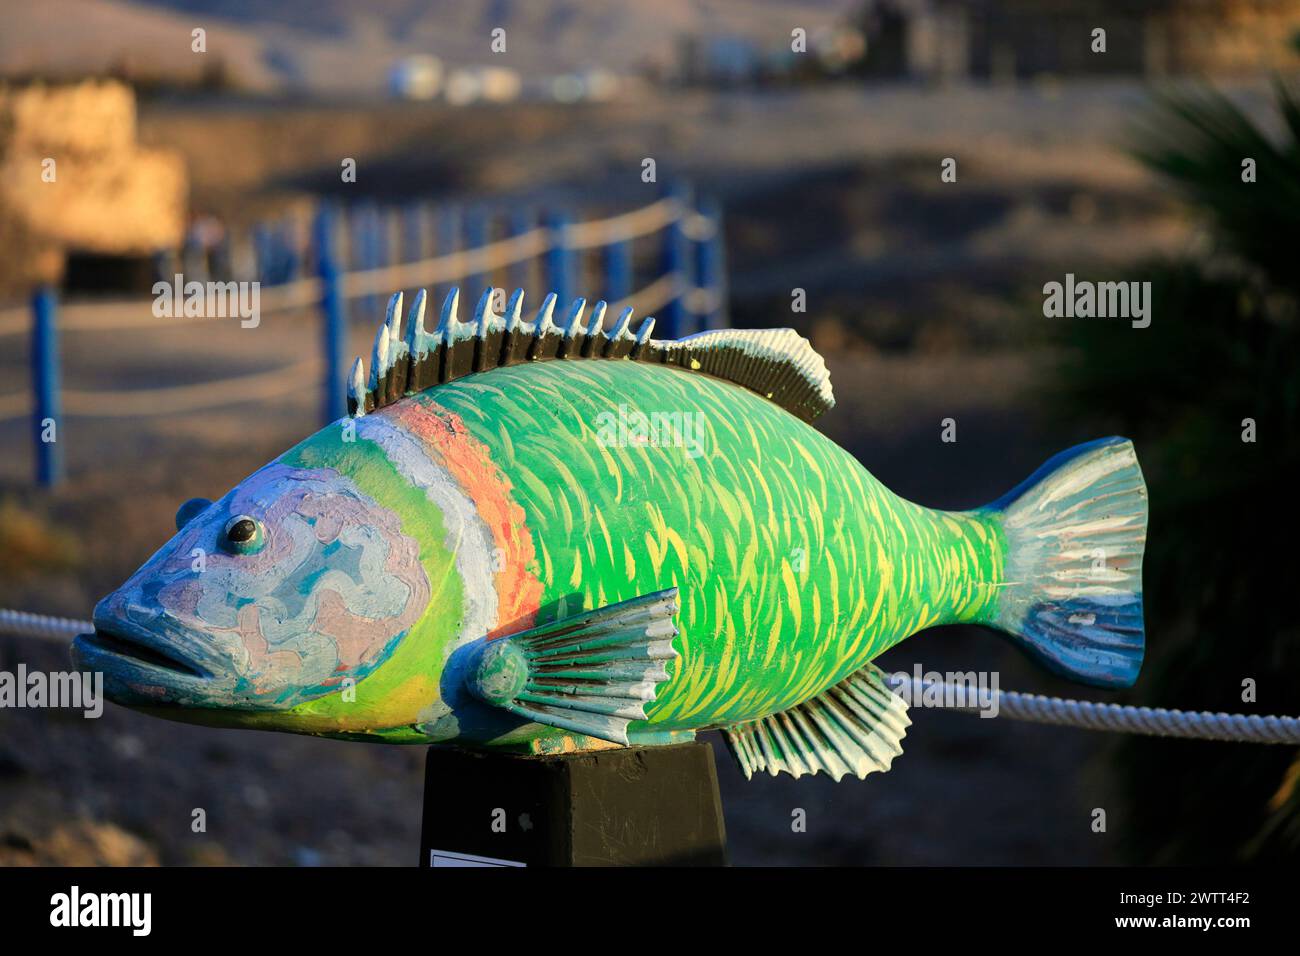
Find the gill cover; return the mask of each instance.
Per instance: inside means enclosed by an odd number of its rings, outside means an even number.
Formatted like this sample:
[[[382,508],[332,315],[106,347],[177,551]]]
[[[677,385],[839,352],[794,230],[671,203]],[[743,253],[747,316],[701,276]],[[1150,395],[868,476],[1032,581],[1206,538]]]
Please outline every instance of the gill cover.
[[[418,542],[403,533],[398,516],[360,492],[352,480],[329,468],[303,469],[276,462],[260,470],[219,501],[200,508],[190,501],[177,513],[183,529],[120,588],[98,604],[93,618],[98,633],[120,654],[103,660],[107,679],[125,703],[156,703],[266,711],[287,709],[330,692],[346,678],[360,680],[376,668],[422,615],[429,601],[430,585],[420,558]],[[201,676],[148,665],[148,653],[131,654],[131,647],[151,648]]]

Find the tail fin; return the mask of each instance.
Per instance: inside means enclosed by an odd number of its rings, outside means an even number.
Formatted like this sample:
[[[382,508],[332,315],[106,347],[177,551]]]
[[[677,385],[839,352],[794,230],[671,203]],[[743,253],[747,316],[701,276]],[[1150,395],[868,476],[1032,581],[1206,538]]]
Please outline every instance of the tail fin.
[[[1131,442],[1114,436],[1083,444],[1054,456],[1018,487],[988,507],[1001,513],[1007,548],[1004,564],[1004,584],[992,625],[1007,632],[1019,646],[1054,672],[1077,681],[1103,687],[1129,687],[1137,678],[1144,650],[1141,566],[1147,526],[1147,491]]]

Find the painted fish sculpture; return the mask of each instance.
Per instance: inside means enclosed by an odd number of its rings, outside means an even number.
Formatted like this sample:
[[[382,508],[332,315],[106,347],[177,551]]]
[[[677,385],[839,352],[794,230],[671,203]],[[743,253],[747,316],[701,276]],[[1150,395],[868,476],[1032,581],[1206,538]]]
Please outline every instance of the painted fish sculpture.
[[[522,318],[522,292],[497,316],[486,294],[469,324],[457,319],[457,292],[448,297],[435,332],[426,332],[421,291],[402,335],[402,297],[395,295],[377,335],[368,379],[358,359],[349,386],[349,414],[281,455],[215,502],[193,499],[177,513],[178,534],[94,610],[94,630],[73,643],[78,666],[103,672],[110,699],[154,714],[193,722],[374,741],[447,744],[537,753],[685,741],[704,728],[722,728],[744,771],[863,775],[890,767],[910,720],[873,658],[930,625],[966,622],[994,627],[1055,673],[1103,688],[1134,682],[1144,653],[1140,569],[1147,515],[1146,489],[1130,442],[1107,438],[1061,453],[1002,499],[968,512],[935,511],[900,499],[809,423],[834,403],[824,361],[793,330],[710,330],[675,341],[652,340],[653,318],[630,331],[630,309],[606,330],[604,302],[586,320],[580,299],[557,324],[551,295],[531,323]]]

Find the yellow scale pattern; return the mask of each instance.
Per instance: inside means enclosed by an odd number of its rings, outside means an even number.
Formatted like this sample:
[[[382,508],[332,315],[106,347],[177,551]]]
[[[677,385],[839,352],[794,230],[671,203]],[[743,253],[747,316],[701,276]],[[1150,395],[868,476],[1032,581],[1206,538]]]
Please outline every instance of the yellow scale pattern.
[[[458,415],[510,481],[534,539],[544,592],[539,622],[673,586],[680,588],[678,659],[647,712],[647,724],[660,729],[689,729],[752,719],[786,709],[822,692],[910,634],[937,623],[984,620],[992,614],[1001,577],[1003,538],[994,514],[932,511],[896,497],[831,440],[757,394],[727,382],[668,366],[593,360],[516,366],[471,376],[426,392],[420,399]],[[675,427],[647,428],[645,440],[637,439],[638,414]]]

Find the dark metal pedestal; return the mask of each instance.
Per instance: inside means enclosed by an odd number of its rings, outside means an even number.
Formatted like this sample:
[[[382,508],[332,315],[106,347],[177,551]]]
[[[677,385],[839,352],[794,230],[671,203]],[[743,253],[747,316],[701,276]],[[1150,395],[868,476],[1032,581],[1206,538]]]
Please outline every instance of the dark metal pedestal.
[[[633,748],[560,755],[530,756],[430,748],[427,758],[420,866],[491,865],[562,866],[579,865],[725,865],[725,832],[712,749],[707,743],[690,743],[670,746]]]

